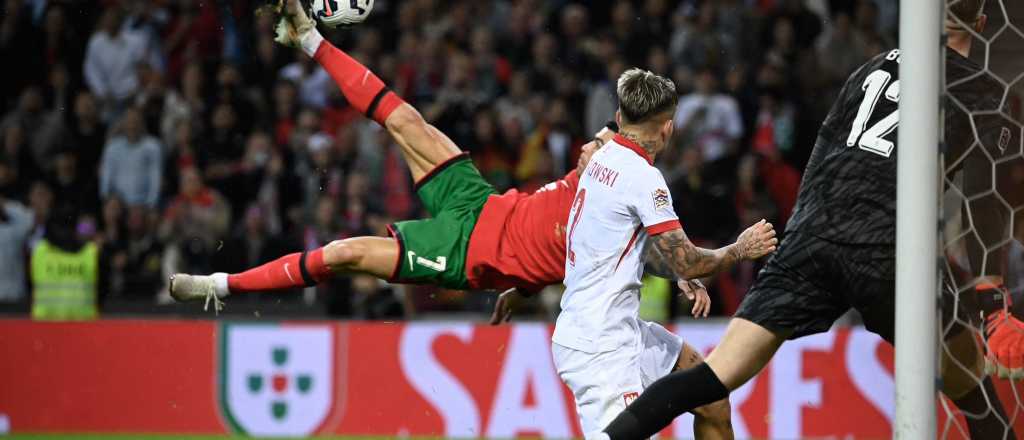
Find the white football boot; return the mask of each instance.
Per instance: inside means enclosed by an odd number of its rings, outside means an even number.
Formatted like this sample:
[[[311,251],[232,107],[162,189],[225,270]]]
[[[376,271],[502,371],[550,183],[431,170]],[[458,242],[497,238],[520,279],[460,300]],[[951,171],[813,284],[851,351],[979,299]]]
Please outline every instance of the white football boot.
[[[212,300],[215,313],[223,309],[224,304],[221,300],[230,294],[228,286],[226,273],[219,272],[209,275],[174,274],[170,277],[169,290],[171,297],[180,302],[205,301],[203,311],[207,310]]]

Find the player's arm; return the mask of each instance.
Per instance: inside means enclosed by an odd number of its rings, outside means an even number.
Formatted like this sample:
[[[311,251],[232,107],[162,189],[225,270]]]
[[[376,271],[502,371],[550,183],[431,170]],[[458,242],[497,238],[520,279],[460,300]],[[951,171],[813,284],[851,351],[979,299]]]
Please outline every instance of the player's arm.
[[[691,312],[694,317],[706,317],[710,311],[710,297],[705,286],[697,279],[690,280],[678,278],[673,269],[655,246],[649,246],[645,252],[644,257],[644,269],[646,274],[676,281],[682,295],[692,302],[693,306]]]
[[[644,255],[644,270],[647,274],[671,280],[677,280],[678,278],[673,268],[656,247],[652,245],[647,248]]]
[[[745,259],[755,259],[774,251],[778,242],[772,224],[762,220],[742,232],[735,243],[718,249],[707,249],[696,246],[688,238],[681,228],[673,229],[651,237],[652,247],[662,256],[665,265],[680,278],[691,279],[707,277],[729,269],[739,261]]]

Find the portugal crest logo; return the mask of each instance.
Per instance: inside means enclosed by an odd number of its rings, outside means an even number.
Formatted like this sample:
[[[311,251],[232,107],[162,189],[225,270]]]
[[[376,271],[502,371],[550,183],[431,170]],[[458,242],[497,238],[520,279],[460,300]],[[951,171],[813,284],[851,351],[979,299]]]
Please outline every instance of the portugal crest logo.
[[[336,333],[331,325],[305,325],[223,324],[220,329],[219,389],[222,412],[227,422],[236,432],[256,436],[306,436],[322,431],[334,412],[341,378],[338,370]]]

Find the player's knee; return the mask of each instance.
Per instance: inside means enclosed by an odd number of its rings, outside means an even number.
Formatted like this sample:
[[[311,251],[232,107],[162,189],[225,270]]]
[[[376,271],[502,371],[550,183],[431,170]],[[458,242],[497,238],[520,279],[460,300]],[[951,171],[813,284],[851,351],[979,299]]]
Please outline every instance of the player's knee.
[[[427,124],[420,113],[410,105],[406,104],[402,104],[395,109],[388,117],[385,121],[386,128],[391,131],[400,132],[406,132],[418,126],[422,127]]]
[[[700,407],[694,410],[694,415],[702,418],[707,422],[716,425],[727,426],[731,426],[731,406],[728,399],[722,399],[722,400]]]
[[[366,253],[366,248],[355,240],[349,239],[344,240],[335,240],[324,246],[324,263],[333,270],[346,269],[357,266]]]

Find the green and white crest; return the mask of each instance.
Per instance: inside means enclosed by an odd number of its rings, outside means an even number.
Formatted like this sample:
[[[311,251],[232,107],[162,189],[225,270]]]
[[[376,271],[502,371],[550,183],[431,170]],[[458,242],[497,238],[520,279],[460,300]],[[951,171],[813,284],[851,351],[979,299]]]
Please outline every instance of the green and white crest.
[[[315,433],[325,422],[333,406],[336,373],[334,336],[329,325],[284,326],[259,324],[223,324],[220,330],[220,403],[225,418],[235,431],[254,436],[305,436]]]

